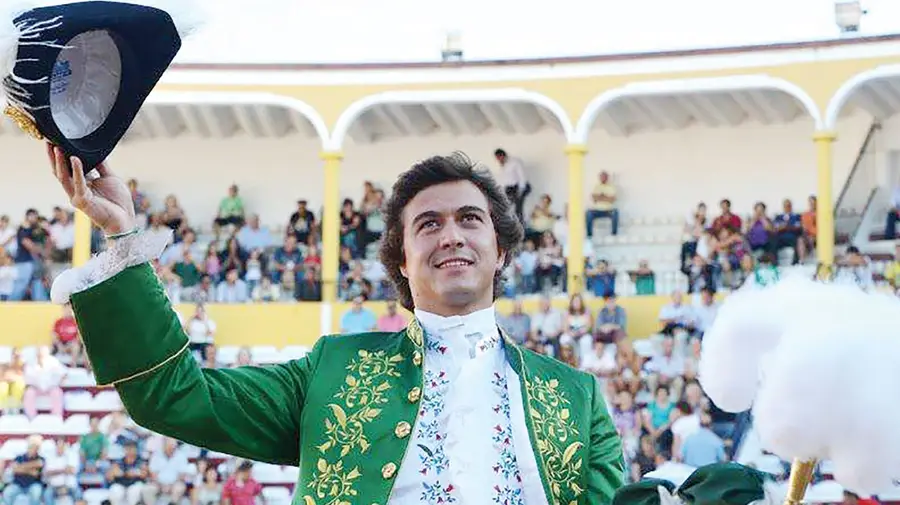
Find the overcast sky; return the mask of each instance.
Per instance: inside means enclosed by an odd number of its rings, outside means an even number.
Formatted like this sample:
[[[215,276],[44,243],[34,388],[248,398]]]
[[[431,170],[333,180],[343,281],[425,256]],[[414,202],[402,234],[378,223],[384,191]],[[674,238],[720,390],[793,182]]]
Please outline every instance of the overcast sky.
[[[466,59],[490,59],[614,53],[828,38],[838,36],[832,0],[512,0],[190,0],[202,3],[211,20],[202,32],[186,44],[177,60],[184,62],[303,62],[438,61],[445,34],[450,29],[460,31]],[[863,7],[870,11],[862,23],[864,34],[900,33],[900,0],[863,0]],[[171,0],[136,0],[150,2]]]

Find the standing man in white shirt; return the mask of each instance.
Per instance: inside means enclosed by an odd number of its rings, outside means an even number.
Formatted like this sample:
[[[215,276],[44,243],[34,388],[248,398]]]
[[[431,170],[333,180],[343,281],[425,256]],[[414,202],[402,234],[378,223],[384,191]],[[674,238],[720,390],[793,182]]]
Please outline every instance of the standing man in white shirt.
[[[531,187],[527,180],[524,170],[524,164],[520,158],[509,156],[504,149],[500,148],[495,150],[494,155],[501,167],[498,177],[498,181],[503,188],[510,201],[514,206],[516,214],[524,226],[524,200],[531,191]]]

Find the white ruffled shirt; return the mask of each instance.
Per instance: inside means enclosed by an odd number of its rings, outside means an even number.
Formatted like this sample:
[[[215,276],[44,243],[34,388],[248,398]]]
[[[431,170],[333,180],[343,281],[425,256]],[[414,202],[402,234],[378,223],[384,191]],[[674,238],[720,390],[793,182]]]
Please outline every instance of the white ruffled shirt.
[[[437,504],[475,505],[486,504],[513,505],[548,505],[528,433],[518,375],[507,362],[493,307],[464,316],[442,317],[419,310],[414,312],[425,332],[424,387],[419,416],[404,460],[394,486],[390,505]]]

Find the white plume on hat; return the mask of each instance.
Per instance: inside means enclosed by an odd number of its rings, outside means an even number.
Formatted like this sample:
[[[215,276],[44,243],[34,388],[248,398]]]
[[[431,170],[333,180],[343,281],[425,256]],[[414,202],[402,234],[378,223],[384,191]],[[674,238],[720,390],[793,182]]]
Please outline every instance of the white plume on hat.
[[[866,292],[854,285],[822,283],[790,275],[775,286],[738,291],[724,302],[712,327],[704,335],[699,377],[702,387],[717,406],[731,412],[753,409],[754,426],[765,449],[788,461],[796,458],[832,461],[836,481],[854,492],[876,494],[891,488],[893,479],[900,475],[900,430],[895,429],[900,413],[900,299],[890,295]]]

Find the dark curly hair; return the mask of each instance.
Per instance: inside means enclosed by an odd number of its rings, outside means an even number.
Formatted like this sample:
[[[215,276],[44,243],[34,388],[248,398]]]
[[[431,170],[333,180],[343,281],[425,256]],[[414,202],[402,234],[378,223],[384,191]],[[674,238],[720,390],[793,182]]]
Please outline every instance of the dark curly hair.
[[[405,309],[412,311],[415,307],[408,280],[401,273],[401,266],[405,263],[403,217],[403,212],[408,203],[420,192],[434,185],[460,181],[472,182],[485,196],[489,205],[489,211],[495,231],[499,250],[506,253],[504,267],[508,265],[523,241],[524,230],[503,190],[488,171],[469,159],[464,153],[456,152],[446,156],[436,156],[420,161],[398,177],[392,189],[392,194],[385,204],[383,211],[386,225],[379,252],[379,258],[396,290],[398,301]],[[493,279],[494,299],[498,297],[502,289],[502,271],[497,271]]]

